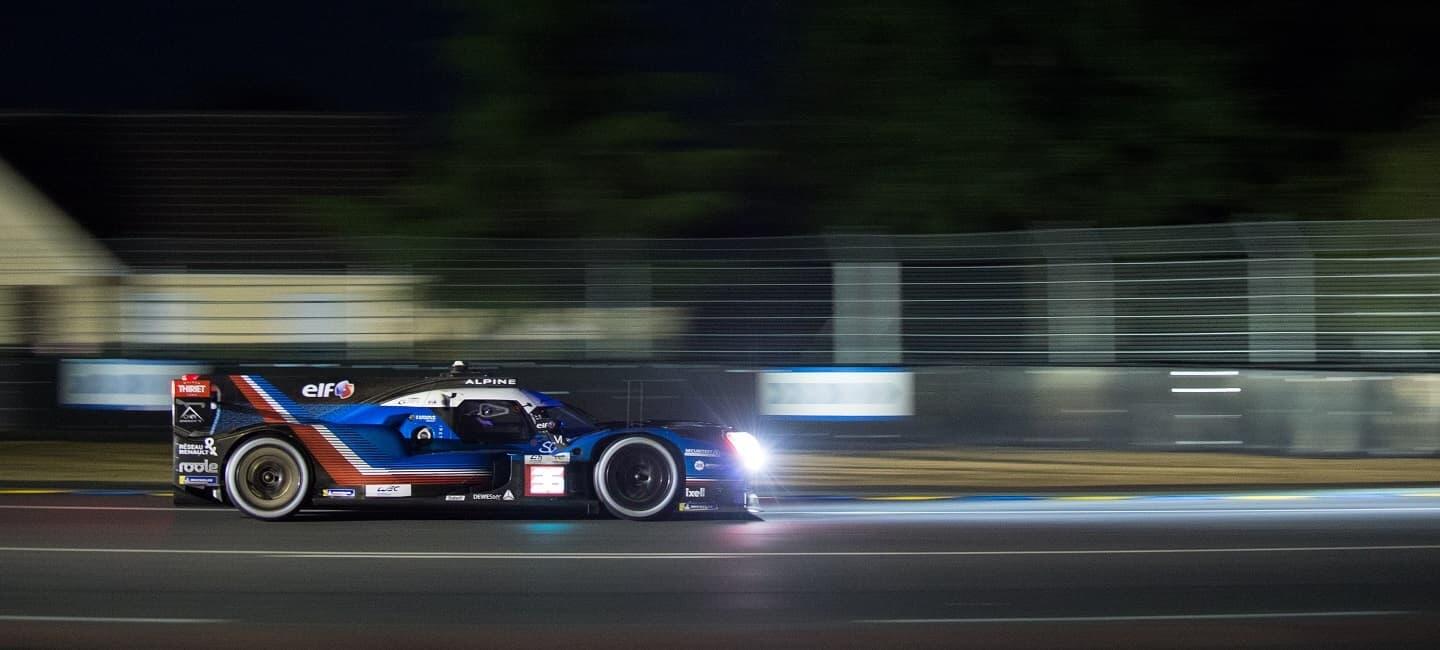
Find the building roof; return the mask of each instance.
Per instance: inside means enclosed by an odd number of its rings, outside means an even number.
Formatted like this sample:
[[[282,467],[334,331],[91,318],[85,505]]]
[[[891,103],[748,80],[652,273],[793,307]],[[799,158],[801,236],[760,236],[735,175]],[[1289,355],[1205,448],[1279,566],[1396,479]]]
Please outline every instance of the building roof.
[[[114,275],[125,270],[116,257],[6,163],[0,159],[0,233],[5,233],[0,239],[0,286],[67,284],[70,278]]]
[[[0,113],[0,154],[90,233],[106,241],[121,259],[135,267],[208,265],[216,253],[193,243],[184,246],[172,240],[246,240],[312,238],[326,233],[307,206],[314,200],[340,196],[383,200],[394,183],[404,176],[414,152],[411,118],[399,115],[214,112],[96,114],[50,113]],[[251,245],[245,261],[252,270],[258,261]],[[164,258],[154,256],[157,247],[168,253]]]

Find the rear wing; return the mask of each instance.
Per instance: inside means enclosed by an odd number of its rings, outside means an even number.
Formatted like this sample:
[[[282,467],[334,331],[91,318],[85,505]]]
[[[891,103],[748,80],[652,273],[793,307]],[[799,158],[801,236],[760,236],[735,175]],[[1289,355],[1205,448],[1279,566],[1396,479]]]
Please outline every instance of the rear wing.
[[[209,377],[191,374],[171,381],[172,403],[172,427],[175,434],[184,437],[189,437],[212,434],[217,420],[220,397],[219,389]]]

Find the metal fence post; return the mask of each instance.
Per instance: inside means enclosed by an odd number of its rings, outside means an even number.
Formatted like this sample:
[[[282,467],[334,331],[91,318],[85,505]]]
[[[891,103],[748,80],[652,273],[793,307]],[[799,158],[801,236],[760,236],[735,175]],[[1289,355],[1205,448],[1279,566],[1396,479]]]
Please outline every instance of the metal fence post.
[[[1294,223],[1235,223],[1235,231],[1247,255],[1248,325],[1248,360],[1253,363],[1310,363],[1316,361],[1314,262],[1303,235]]]
[[[895,364],[901,362],[903,350],[901,266],[893,257],[887,236],[851,236],[833,235],[827,237],[832,263],[832,303],[833,361],[838,364]]]
[[[1111,258],[1096,229],[1078,229],[1036,230],[1031,233],[1046,255],[1045,298],[1049,359],[1050,363],[1111,363],[1115,361],[1114,272]]]
[[[588,264],[585,269],[585,304],[590,313],[587,318],[596,318],[607,309],[651,307],[653,299],[652,266],[639,264]],[[628,358],[632,359],[649,358],[653,353],[653,342],[650,337],[628,336],[623,338],[606,336],[598,339],[587,339],[584,343],[586,358]]]

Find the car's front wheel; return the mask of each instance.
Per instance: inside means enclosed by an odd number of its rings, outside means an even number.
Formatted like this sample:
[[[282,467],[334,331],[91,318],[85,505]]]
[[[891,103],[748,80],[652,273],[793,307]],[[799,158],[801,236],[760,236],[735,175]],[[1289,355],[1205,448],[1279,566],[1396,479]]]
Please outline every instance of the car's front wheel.
[[[248,440],[232,451],[226,464],[226,489],[230,500],[239,510],[252,517],[267,520],[283,519],[295,513],[305,501],[311,484],[310,472],[304,457],[292,443],[280,437],[263,436]]]
[[[618,517],[635,520],[652,520],[666,517],[673,511],[682,482],[674,456],[668,448],[658,440],[644,436],[627,436],[606,447],[595,466],[594,478],[597,496],[607,510]]]

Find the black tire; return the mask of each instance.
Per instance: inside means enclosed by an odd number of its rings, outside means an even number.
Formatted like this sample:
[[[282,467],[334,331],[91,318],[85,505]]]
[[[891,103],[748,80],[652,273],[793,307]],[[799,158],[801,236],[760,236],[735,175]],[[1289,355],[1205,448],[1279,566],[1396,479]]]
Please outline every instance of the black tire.
[[[621,438],[607,447],[595,464],[594,475],[595,493],[605,509],[615,516],[632,520],[657,520],[671,515],[680,496],[683,482],[675,456],[663,443],[651,437],[635,435]]]
[[[307,500],[311,484],[311,475],[305,456],[289,441],[280,437],[262,436],[247,440],[230,453],[225,469],[225,482],[228,499],[237,509],[249,516],[264,520],[279,520],[293,515]]]

